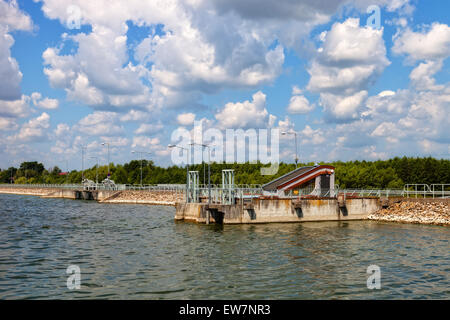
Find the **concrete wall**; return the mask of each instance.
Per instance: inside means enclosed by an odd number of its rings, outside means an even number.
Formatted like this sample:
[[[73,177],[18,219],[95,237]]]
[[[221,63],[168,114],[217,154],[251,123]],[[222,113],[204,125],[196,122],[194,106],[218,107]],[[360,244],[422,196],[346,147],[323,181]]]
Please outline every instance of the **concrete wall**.
[[[60,189],[58,190],[53,192],[45,196],[41,196],[44,198],[62,198],[73,199],[77,199],[77,191],[68,189]]]
[[[320,199],[302,200],[296,203],[289,199],[253,199],[251,204],[246,204],[240,203],[232,205],[214,205],[208,210],[208,204],[190,203],[177,203],[175,220],[180,220],[193,221],[199,223],[206,223],[208,212],[210,213],[210,223],[216,223],[232,224],[249,223],[299,222],[314,221],[324,221],[357,220],[366,219],[368,215],[380,209],[379,199],[347,199],[345,203],[345,207],[340,208],[336,199]]]
[[[121,191],[104,190],[94,191],[82,191],[66,189],[61,189],[53,192],[42,197],[47,198],[60,198],[73,199],[96,200],[100,201],[110,197]]]

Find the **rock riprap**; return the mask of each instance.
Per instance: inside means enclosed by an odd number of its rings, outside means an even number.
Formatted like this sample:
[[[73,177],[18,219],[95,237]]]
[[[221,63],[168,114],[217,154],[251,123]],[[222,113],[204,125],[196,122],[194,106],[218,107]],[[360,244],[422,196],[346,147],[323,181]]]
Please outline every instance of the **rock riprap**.
[[[445,225],[450,226],[450,205],[448,201],[420,202],[406,201],[402,201],[397,203],[391,204],[388,208],[382,209],[368,216],[368,219],[373,220],[394,222],[415,223],[422,224]]]
[[[116,197],[109,202],[130,201],[132,202],[137,200],[138,202],[142,201],[149,202],[174,203],[177,201],[182,201],[183,197],[183,194],[170,191],[138,191],[126,190],[128,191],[123,191]]]

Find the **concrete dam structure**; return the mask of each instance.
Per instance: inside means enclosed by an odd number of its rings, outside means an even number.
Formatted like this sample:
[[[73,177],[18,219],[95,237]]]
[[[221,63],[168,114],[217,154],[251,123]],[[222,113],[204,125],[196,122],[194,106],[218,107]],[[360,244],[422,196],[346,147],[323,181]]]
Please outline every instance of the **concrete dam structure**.
[[[188,195],[186,202],[176,204],[176,211],[175,220],[182,221],[190,221],[198,223],[240,224],[245,223],[267,223],[321,221],[358,220],[365,219],[371,214],[380,209],[387,204],[385,200],[378,197],[366,197],[348,196],[344,193],[339,194],[335,186],[335,176],[334,167],[326,165],[318,165],[298,168],[264,185],[258,190],[251,192],[234,187],[234,172],[230,170],[223,170],[223,181],[222,188],[218,190],[208,190],[208,196],[201,196],[201,190],[194,183],[188,182]],[[195,172],[191,172],[191,176],[195,176]]]
[[[211,223],[230,224],[253,223],[269,223],[292,222],[321,221],[358,220],[366,219],[368,215],[375,212],[381,208],[381,204],[378,198],[362,198],[346,199],[344,205],[340,207],[338,199],[303,199],[298,201],[290,199],[273,199],[257,198],[248,203],[226,204],[184,203],[177,203],[175,220],[181,220],[207,224]]]

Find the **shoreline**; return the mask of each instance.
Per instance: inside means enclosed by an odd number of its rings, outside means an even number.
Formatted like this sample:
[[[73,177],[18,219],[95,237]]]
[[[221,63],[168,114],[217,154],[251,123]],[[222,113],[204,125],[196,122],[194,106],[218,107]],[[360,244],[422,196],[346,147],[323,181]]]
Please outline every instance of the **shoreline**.
[[[170,206],[175,207],[177,200],[181,200],[180,194],[168,191],[135,191],[127,190],[125,191],[119,191],[111,197],[98,201],[99,203],[122,204],[134,204],[157,205]],[[25,195],[38,196],[44,198],[63,198],[52,194],[59,189],[27,188],[19,188],[15,189],[11,188],[0,188],[0,194],[10,194]]]

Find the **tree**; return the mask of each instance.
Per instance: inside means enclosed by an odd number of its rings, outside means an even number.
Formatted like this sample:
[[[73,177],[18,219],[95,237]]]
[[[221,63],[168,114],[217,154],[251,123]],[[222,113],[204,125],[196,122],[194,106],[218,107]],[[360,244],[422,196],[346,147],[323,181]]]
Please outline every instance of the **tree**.
[[[128,178],[126,170],[121,166],[119,165],[116,169],[112,175],[112,181],[113,179],[115,183],[121,184],[125,184],[128,182]]]

